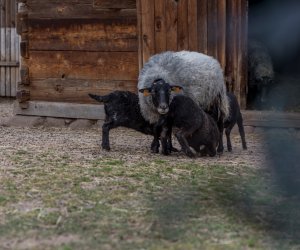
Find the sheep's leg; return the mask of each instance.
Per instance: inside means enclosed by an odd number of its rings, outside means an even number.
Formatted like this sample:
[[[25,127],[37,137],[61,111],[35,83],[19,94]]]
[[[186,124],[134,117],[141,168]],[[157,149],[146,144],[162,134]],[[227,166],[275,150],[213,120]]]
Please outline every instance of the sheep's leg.
[[[112,123],[114,122],[108,121],[110,122],[105,122],[102,127],[102,148],[106,150],[110,150],[109,133],[110,129],[115,128],[113,127],[117,127]]]
[[[237,118],[237,122],[239,130],[240,135],[242,142],[243,149],[246,150],[247,148],[245,137],[245,134],[243,124],[243,119],[241,114],[240,112]]]
[[[189,133],[185,131],[181,130],[179,130],[175,135],[177,139],[181,146],[182,150],[187,156],[191,157],[195,157],[195,155],[191,150],[190,148],[187,140],[186,137]]]
[[[208,155],[211,157],[215,156],[217,152],[216,151],[216,145],[214,144],[209,144],[211,145],[207,145],[206,147]]]
[[[164,126],[162,130],[160,139],[161,139],[162,150],[162,154],[167,155],[169,155],[171,151],[169,145],[169,132],[170,128],[166,126]]]
[[[230,124],[225,130],[226,137],[227,143],[227,148],[230,153],[232,150],[232,146],[230,136],[231,131],[234,125],[235,124]]]
[[[220,135],[219,136],[219,144],[217,150],[218,153],[223,153],[224,148],[223,143],[223,134],[224,126],[223,119],[224,121],[223,116],[223,114],[221,114],[218,120],[217,124],[219,131]]]
[[[151,152],[154,153],[159,153],[159,140],[162,129],[163,128],[159,125],[157,123],[154,127],[154,136],[153,140],[151,144]]]

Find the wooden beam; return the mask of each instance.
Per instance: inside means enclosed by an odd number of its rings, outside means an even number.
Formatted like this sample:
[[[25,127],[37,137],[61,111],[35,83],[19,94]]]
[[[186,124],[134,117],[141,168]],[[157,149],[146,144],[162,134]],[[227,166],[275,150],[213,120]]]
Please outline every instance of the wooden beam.
[[[50,102],[39,102],[29,101],[26,109],[21,108],[18,103],[15,103],[14,108],[14,114],[19,115],[41,116],[45,116],[63,118],[87,119],[104,119],[105,115],[103,105],[81,104],[68,103]]]

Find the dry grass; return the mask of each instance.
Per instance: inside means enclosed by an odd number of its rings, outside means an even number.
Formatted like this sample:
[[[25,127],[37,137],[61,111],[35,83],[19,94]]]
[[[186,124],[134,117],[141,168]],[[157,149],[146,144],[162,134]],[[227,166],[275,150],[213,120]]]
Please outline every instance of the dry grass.
[[[152,139],[131,130],[123,129],[113,130],[111,134],[111,152],[102,151],[99,147],[100,133],[98,129],[83,131],[49,128],[22,128],[0,127],[0,153],[0,241],[1,249],[194,249],[299,249],[298,218],[298,200],[286,198],[273,180],[266,165],[265,148],[261,137],[254,134],[248,135],[249,150],[242,151],[238,136],[234,136],[234,153],[225,152],[222,157],[189,159],[179,152],[168,157],[150,154],[148,148]]]

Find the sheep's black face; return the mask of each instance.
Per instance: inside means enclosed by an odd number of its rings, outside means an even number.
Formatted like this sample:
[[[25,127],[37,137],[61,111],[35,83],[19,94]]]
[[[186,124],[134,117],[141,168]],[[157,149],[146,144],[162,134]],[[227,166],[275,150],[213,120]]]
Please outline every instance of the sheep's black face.
[[[151,91],[152,100],[154,105],[157,109],[158,113],[163,114],[167,114],[169,110],[169,103],[171,92],[171,86],[163,80],[157,80],[152,84]]]
[[[167,83],[163,80],[162,79],[158,79],[153,82],[150,88],[140,89],[139,92],[144,93],[142,94],[146,97],[151,95],[152,101],[155,108],[157,109],[158,113],[163,115],[168,113],[169,109],[170,97],[172,91],[176,93],[178,93],[182,90],[182,86],[172,86]]]

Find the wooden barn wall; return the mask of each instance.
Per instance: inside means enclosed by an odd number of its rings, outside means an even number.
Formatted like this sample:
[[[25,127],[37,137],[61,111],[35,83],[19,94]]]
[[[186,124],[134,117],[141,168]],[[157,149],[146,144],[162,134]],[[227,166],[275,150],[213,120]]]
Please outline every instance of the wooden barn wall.
[[[22,38],[21,44],[22,62],[21,74],[22,78],[18,94],[18,98],[21,103],[27,100],[34,101],[68,102],[77,103],[94,103],[87,95],[89,92],[101,94],[105,94],[117,89],[123,90],[136,91],[138,72],[138,48],[136,0],[64,0],[19,0],[19,32]]]
[[[247,68],[247,16],[248,0],[141,0],[137,0],[138,23],[139,37],[139,64],[141,68],[151,55],[167,50],[189,50],[202,52],[217,58],[220,62],[225,74],[227,88],[235,93],[242,107],[245,108],[246,104]]]
[[[19,77],[19,38],[16,31],[16,0],[0,0],[0,39],[1,43],[0,48],[0,96],[10,97],[14,97],[16,94],[16,88]]]

